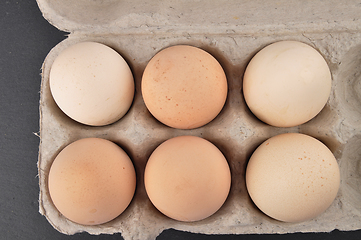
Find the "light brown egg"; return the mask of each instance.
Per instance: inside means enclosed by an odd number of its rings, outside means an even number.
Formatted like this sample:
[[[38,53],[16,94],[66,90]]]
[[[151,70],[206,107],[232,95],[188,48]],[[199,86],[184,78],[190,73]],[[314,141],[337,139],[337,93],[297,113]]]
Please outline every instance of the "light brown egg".
[[[155,55],[147,65],[143,75],[141,87],[144,101],[147,107],[153,116],[161,122],[173,128],[190,129],[200,127],[208,123],[216,117],[224,106],[227,95],[227,81],[226,76],[219,62],[211,55],[203,50],[195,47],[183,45],[179,45],[164,49]]]
[[[333,154],[323,143],[312,137],[303,134],[293,133],[286,133],[270,138],[260,145],[254,152],[249,161],[246,172],[246,183],[249,194],[256,206],[267,215],[275,219],[286,222],[300,222],[315,218],[329,207],[336,197],[340,183],[340,176],[338,164]]]
[[[61,110],[67,115],[74,120],[87,125],[96,126],[101,126],[111,124],[118,120],[126,114],[132,103],[134,95],[134,82],[132,73],[126,61],[113,49],[103,44],[94,42],[81,42],[67,48],[61,52],[52,65],[50,73],[50,90],[55,101]]]
[[[153,152],[148,161],[146,166],[144,180],[147,193],[151,201],[158,210],[167,216],[176,220],[189,222],[201,220],[210,216],[216,212],[224,203],[229,193],[231,182],[231,176],[229,167],[225,158],[218,148],[208,141],[199,137],[189,136],[180,136],[168,140],[163,143]]]
[[[272,44],[259,51],[252,59],[246,69],[243,80],[243,91],[246,102],[252,112],[262,121],[270,125],[280,127],[293,127],[305,123],[317,115],[323,108],[327,102],[331,91],[331,72],[325,60],[319,52],[307,44],[295,41],[281,41]]]
[[[93,225],[105,223],[115,218],[125,210],[131,201],[133,197],[136,185],[136,177],[134,167],[128,155],[117,145],[107,140],[96,138],[85,138],[72,143],[63,149],[57,156],[52,164],[49,174],[48,185],[51,198],[55,206],[65,217],[74,222],[85,225]]]

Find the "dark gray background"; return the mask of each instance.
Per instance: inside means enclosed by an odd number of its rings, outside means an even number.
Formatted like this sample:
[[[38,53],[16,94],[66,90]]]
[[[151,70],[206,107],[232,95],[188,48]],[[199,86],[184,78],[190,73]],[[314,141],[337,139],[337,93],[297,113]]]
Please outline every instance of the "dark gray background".
[[[38,213],[38,192],[37,163],[39,139],[34,133],[39,132],[39,109],[38,111],[41,66],[48,52],[58,43],[66,37],[66,33],[58,31],[43,18],[35,0],[7,1],[1,0],[0,7],[0,135],[0,239],[27,239],[31,240],[50,239],[122,239],[120,234],[110,235],[91,236],[85,233],[68,236],[61,234],[50,225],[45,218]],[[331,233],[272,235],[204,235],[187,233],[173,230],[166,230],[156,240],[174,239],[213,240],[259,239],[268,240],[276,239],[283,240],[314,240],[357,239],[361,239],[361,231],[341,232],[336,230]]]

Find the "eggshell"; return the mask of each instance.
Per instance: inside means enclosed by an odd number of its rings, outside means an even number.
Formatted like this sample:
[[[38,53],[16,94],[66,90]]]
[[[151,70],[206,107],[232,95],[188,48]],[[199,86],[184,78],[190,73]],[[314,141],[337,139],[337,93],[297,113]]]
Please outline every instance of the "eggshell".
[[[270,125],[281,127],[293,127],[304,123],[315,117],[323,108],[327,102],[331,91],[331,74],[328,66],[322,55],[309,45],[295,41],[281,41],[272,44],[264,48],[253,57],[246,69],[243,81],[243,91],[246,102],[252,112],[261,120]]]
[[[134,167],[128,155],[118,146],[112,142],[104,139],[96,138],[86,138],[74,142],[63,149],[57,156],[52,164],[49,174],[48,181],[48,185],[50,196],[55,206],[65,217],[74,222],[85,225],[95,225],[107,222],[115,218],[125,210],[131,201],[133,197],[136,185],[136,179]]]
[[[147,193],[151,201],[158,210],[169,217],[181,221],[186,221],[188,222],[201,220],[208,217],[213,214],[222,206],[226,199],[230,190],[231,178],[230,170],[226,159],[216,146],[204,139],[192,136],[180,136],[168,140],[163,143],[153,152],[148,161],[146,166],[144,178]]]
[[[150,61],[147,65],[142,78],[142,93],[144,101],[151,114],[161,122],[171,127],[183,129],[190,129],[200,127],[208,123],[216,117],[222,109],[225,103],[227,96],[227,79],[222,67],[214,57],[205,51],[195,47],[182,45],[169,47],[157,53]]]
[[[108,125],[118,120],[125,115],[132,103],[134,95],[134,81],[132,73],[127,63],[116,51],[105,45],[94,42],[82,42],[73,45],[61,52],[52,65],[50,75],[50,87],[53,98],[62,111],[74,120],[87,125],[98,126]]]
[[[253,201],[260,210],[271,217],[284,222],[302,222],[316,217],[327,209],[336,197],[340,183],[340,174],[338,164],[332,152],[322,143],[316,139],[307,135],[296,133],[288,133],[275,136],[262,143],[255,151],[251,157],[247,166],[246,175],[246,183],[249,194]]]

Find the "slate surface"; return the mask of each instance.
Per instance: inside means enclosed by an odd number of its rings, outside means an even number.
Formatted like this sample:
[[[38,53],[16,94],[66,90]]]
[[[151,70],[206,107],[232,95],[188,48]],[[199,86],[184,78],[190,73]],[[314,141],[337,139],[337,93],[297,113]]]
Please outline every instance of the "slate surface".
[[[2,0],[0,6],[0,135],[0,239],[27,239],[31,240],[50,239],[56,240],[61,239],[68,240],[91,239],[122,239],[120,234],[92,236],[84,233],[71,236],[64,235],[56,231],[38,211],[38,197],[39,191],[37,173],[37,162],[39,138],[35,135],[39,130],[39,98],[41,65],[50,49],[66,37],[66,33],[59,31],[48,23],[41,15],[35,0],[6,1]],[[306,234],[264,235],[222,235],[216,236],[187,233],[173,230],[166,230],[156,240],[178,240],[182,239],[197,240],[235,240],[239,239],[252,240],[256,239],[267,240],[312,240],[361,239],[361,230],[349,232],[334,231],[330,233]]]

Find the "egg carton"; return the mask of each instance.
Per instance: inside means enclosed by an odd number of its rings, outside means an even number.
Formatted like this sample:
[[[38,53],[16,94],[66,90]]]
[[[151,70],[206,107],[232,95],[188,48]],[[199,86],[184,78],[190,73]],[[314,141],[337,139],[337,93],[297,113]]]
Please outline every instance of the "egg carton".
[[[326,232],[334,230],[353,230],[361,228],[361,20],[361,3],[353,0],[310,1],[210,0],[149,1],[131,0],[62,0],[37,0],[44,17],[59,29],[70,33],[68,37],[51,50],[43,63],[40,105],[40,140],[38,165],[40,189],[39,210],[57,230],[65,234],[84,232],[92,234],[106,234],[121,233],[125,240],[153,239],[165,229],[174,229],[196,233],[213,234],[253,234],[307,232]],[[329,208],[315,219],[299,223],[286,223],[271,219],[257,209],[247,193],[244,176],[247,162],[253,151],[266,139],[285,132],[299,132],[315,137],[327,145],[336,157],[340,167],[341,183],[337,197]],[[76,140],[87,137],[97,137],[111,140],[126,150],[134,163],[137,175],[137,187],[133,200],[125,212],[110,222],[95,226],[86,226],[73,223],[62,216],[52,203],[47,186],[48,173],[55,156],[66,146]],[[315,118],[299,126],[288,128],[272,127],[258,120],[247,107],[242,93],[242,78],[248,62],[263,47],[280,40],[296,40],[310,45],[320,52],[326,60],[332,73],[332,91],[326,106]],[[225,204],[213,215],[203,220],[190,223],[173,220],[160,213],[151,203],[145,191],[143,176],[147,159],[156,147],[167,139],[182,135],[193,135],[209,140],[221,150],[229,162],[232,176],[232,186]],[[206,50],[220,62],[225,71],[228,81],[228,96],[224,108],[212,122],[197,129],[183,130],[167,127],[155,119],[146,108],[141,93],[141,78],[147,63],[157,52],[169,46],[187,44]],[[49,85],[49,73],[53,62],[60,52],[69,46],[82,41],[94,41],[108,45],[120,53],[129,64],[135,78],[135,95],[133,103],[127,114],[117,122],[107,126],[93,127],[80,124],[67,117],[57,106],[51,95]]]

